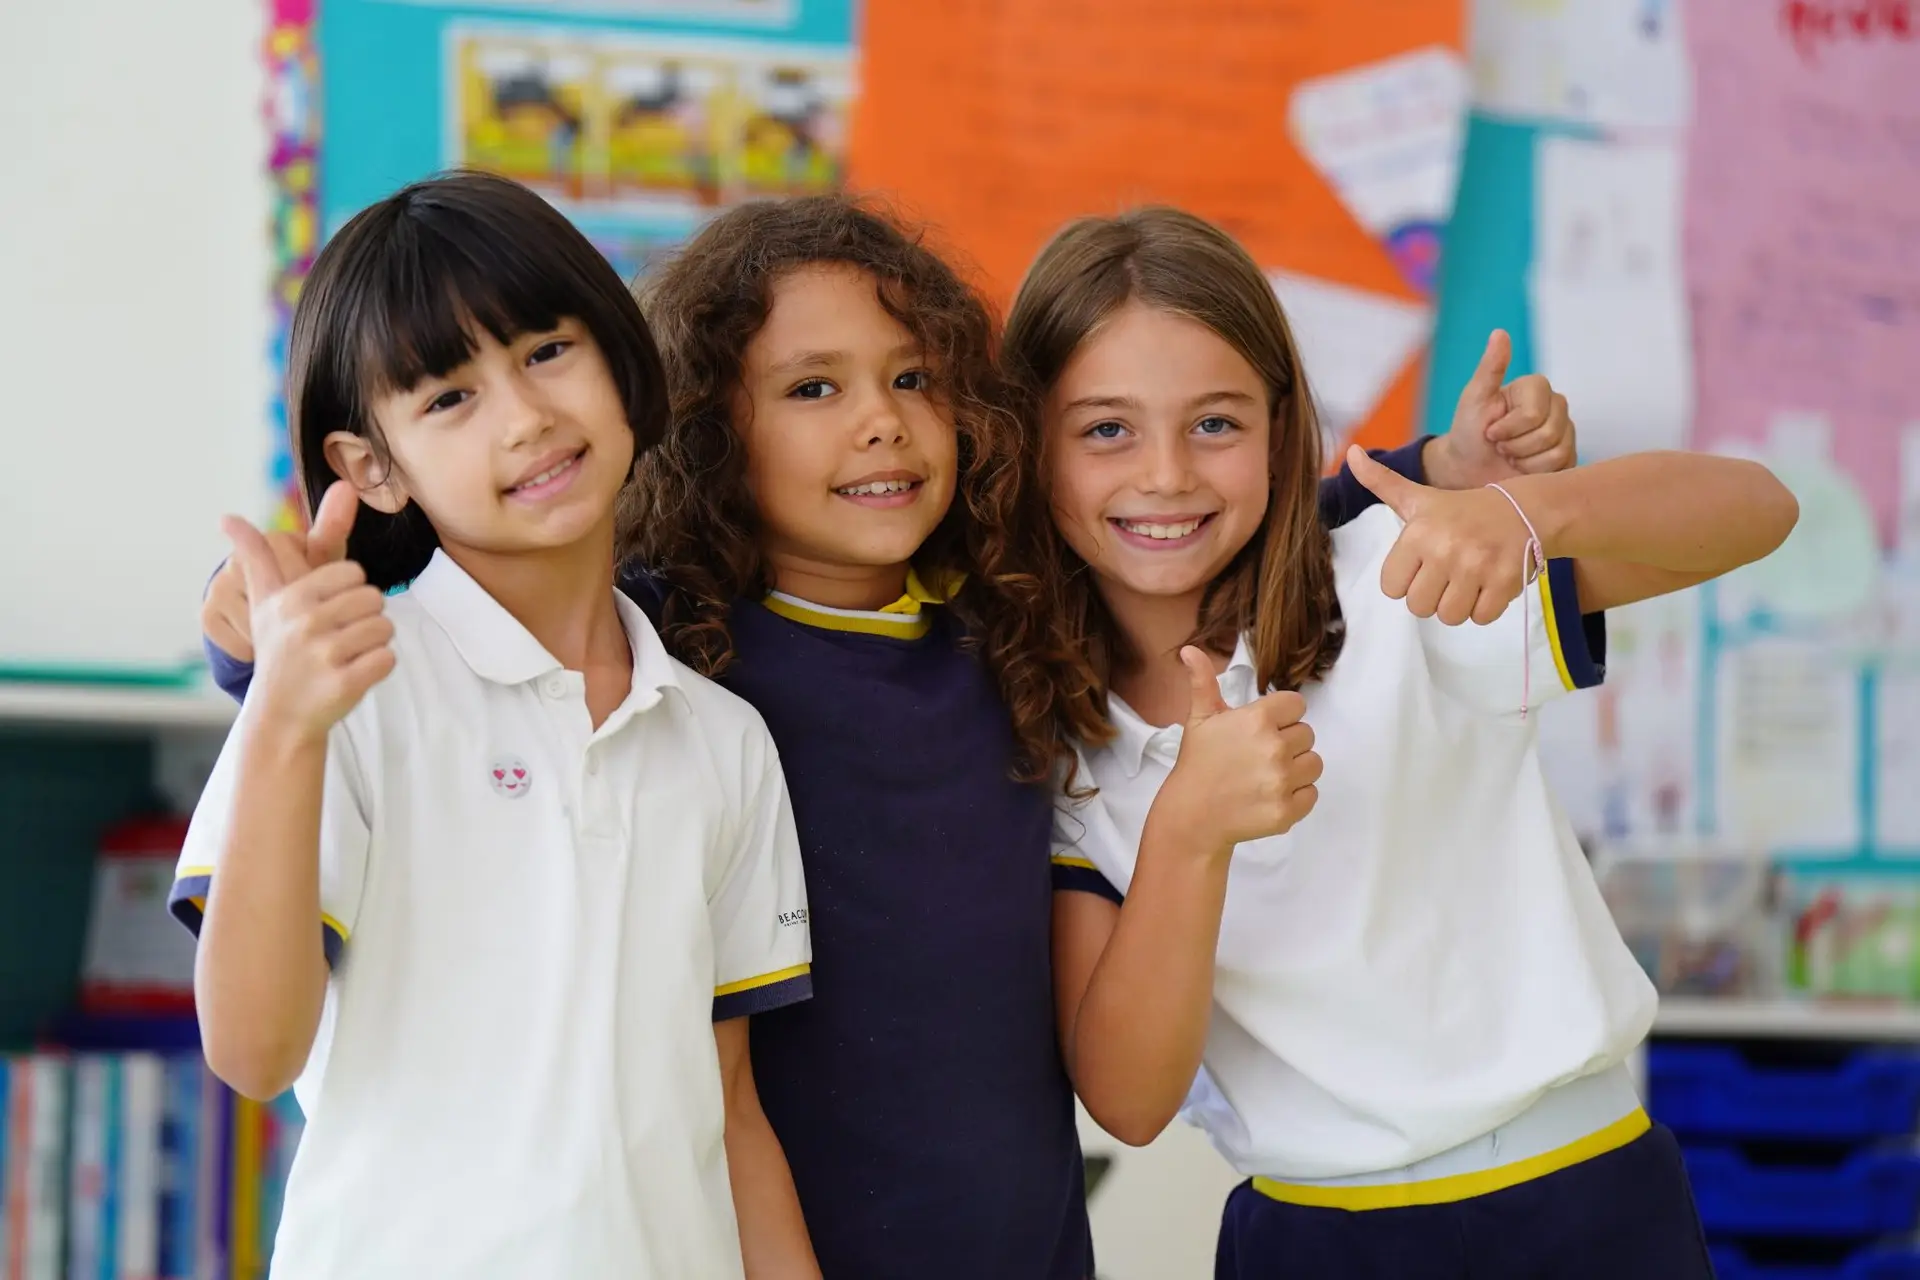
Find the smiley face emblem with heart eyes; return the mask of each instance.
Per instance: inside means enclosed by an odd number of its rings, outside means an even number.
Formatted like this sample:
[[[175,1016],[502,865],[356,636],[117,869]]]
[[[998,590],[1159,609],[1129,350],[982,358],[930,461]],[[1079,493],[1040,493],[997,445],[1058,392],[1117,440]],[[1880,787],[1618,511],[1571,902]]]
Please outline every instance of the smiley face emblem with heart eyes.
[[[516,757],[504,757],[494,761],[489,768],[488,781],[497,793],[510,799],[523,797],[530,788],[532,780],[530,771],[524,761]]]

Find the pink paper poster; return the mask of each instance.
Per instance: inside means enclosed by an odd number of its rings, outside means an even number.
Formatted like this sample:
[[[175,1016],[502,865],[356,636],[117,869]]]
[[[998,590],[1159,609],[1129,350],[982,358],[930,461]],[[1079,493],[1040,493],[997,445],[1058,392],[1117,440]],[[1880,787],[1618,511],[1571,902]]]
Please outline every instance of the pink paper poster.
[[[1687,163],[1684,262],[1693,310],[1698,446],[1730,440],[1764,441],[1775,414],[1820,415],[1830,423],[1833,458],[1860,485],[1872,506],[1883,540],[1891,540],[1898,496],[1901,428],[1920,423],[1920,3],[1898,0],[1691,0],[1685,19],[1695,75],[1695,107]]]

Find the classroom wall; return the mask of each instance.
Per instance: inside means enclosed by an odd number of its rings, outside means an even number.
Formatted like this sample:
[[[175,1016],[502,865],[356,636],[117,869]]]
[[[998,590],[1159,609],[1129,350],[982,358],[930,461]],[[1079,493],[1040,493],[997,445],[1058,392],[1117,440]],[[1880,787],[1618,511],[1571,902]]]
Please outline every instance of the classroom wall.
[[[9,472],[0,520],[0,677],[24,671],[177,677],[197,662],[197,593],[223,549],[214,514],[229,508],[260,519],[268,512],[268,214],[262,112],[261,7],[256,0],[60,0],[0,4],[0,115],[8,145],[0,177],[0,425]]]

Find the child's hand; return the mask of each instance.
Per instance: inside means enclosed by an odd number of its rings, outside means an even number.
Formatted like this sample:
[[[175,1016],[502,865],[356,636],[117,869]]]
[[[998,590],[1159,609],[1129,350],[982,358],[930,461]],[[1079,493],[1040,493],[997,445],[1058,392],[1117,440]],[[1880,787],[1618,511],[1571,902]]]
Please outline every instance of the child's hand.
[[[248,626],[254,640],[256,674],[249,691],[249,701],[267,721],[303,739],[323,739],[334,724],[347,714],[371,687],[392,671],[395,659],[389,644],[394,629],[383,613],[384,594],[366,582],[364,571],[354,561],[338,560],[312,568],[296,560],[290,567],[261,533],[243,519],[228,517],[221,526],[231,541],[249,605]]]
[[[1218,835],[1223,848],[1288,831],[1314,808],[1323,761],[1312,749],[1315,735],[1302,718],[1306,706],[1300,694],[1288,691],[1271,693],[1237,710],[1226,707],[1209,660],[1201,650],[1190,645],[1180,652],[1192,678],[1192,702],[1176,766],[1166,785],[1187,803],[1186,813]]]
[[[1461,393],[1449,432],[1429,448],[1428,479],[1438,488],[1469,489],[1522,474],[1543,474],[1570,468],[1576,461],[1577,440],[1565,397],[1555,392],[1544,375],[1533,374],[1505,383],[1512,343],[1506,331],[1494,330],[1478,367]]]
[[[1389,598],[1404,599],[1416,617],[1436,617],[1446,625],[1458,625],[1470,619],[1484,625],[1497,620],[1523,588],[1529,531],[1507,499],[1488,489],[1448,491],[1416,483],[1387,468],[1355,446],[1349,448],[1347,462],[1355,477],[1403,520],[1406,525],[1381,568],[1381,589]]]
[[[344,559],[347,539],[358,510],[358,497],[351,485],[342,479],[327,489],[307,533],[274,532],[263,536],[283,579],[301,577],[311,568]],[[252,662],[254,654],[245,577],[235,558],[228,558],[209,585],[201,610],[202,633],[221,651],[242,662]]]

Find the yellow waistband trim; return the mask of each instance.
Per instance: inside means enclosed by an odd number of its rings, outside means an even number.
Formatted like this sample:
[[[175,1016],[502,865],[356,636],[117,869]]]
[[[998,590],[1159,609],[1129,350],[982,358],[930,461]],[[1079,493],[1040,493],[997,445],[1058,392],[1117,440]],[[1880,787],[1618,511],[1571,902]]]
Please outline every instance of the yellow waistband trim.
[[[1092,861],[1082,856],[1066,854],[1054,854],[1051,859],[1052,865],[1091,870],[1099,870]]]
[[[1253,1189],[1276,1201],[1293,1205],[1360,1211],[1451,1203],[1486,1195],[1544,1177],[1622,1147],[1644,1135],[1652,1125],[1644,1109],[1639,1109],[1593,1133],[1540,1155],[1490,1169],[1415,1182],[1364,1186],[1332,1186],[1281,1182],[1260,1176],[1252,1180]]]

